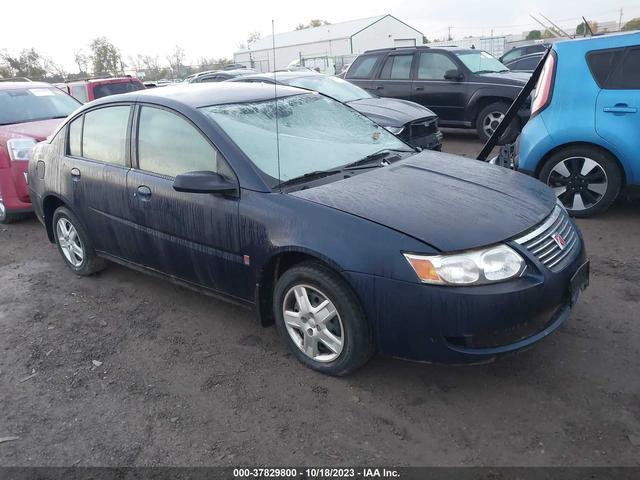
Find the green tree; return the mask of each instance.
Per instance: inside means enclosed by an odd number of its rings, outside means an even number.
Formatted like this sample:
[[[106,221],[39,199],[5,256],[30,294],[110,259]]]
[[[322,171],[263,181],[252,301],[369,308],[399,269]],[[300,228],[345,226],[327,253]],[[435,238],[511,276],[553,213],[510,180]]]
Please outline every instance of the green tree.
[[[539,30],[531,30],[526,37],[526,40],[538,40],[542,38],[542,32]]]
[[[576,35],[585,35],[585,34],[589,33],[589,29],[586,26],[584,22],[583,22],[576,26]],[[596,33],[598,29],[598,26],[597,22],[593,21],[589,21],[588,24],[590,28],[591,32]]]
[[[6,76],[11,77],[25,77],[31,79],[44,79],[47,75],[47,70],[45,66],[46,59],[38,53],[34,48],[22,50],[19,56],[15,57],[10,55],[4,50],[0,55],[0,59],[2,62]]]
[[[104,74],[106,73],[114,75],[123,74],[124,64],[119,49],[114,45],[105,37],[98,37],[91,42],[90,46],[91,54],[90,58],[92,62],[94,74]]]
[[[74,60],[78,68],[78,73],[87,75],[86,74],[88,71],[91,60],[90,56],[85,53],[81,50],[75,50],[74,53]]]
[[[636,30],[640,30],[640,17],[636,17],[626,22],[622,29],[622,30],[627,31]]]
[[[430,42],[430,40],[425,36],[423,36],[423,44],[429,44]]]

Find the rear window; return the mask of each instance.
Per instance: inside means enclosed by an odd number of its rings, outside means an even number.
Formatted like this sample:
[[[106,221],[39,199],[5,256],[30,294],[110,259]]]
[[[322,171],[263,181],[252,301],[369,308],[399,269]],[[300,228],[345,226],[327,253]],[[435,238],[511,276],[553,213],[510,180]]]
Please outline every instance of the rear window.
[[[112,83],[96,85],[93,88],[95,98],[101,98],[107,96],[126,93],[134,91],[143,90],[145,86],[138,82],[128,82]]]
[[[365,56],[359,56],[353,63],[349,69],[346,76],[349,78],[370,78],[372,74],[374,68],[381,55],[369,55]]]
[[[0,125],[5,125],[57,118],[64,118],[80,106],[76,100],[54,87],[32,87],[34,88],[4,89],[0,90]]]

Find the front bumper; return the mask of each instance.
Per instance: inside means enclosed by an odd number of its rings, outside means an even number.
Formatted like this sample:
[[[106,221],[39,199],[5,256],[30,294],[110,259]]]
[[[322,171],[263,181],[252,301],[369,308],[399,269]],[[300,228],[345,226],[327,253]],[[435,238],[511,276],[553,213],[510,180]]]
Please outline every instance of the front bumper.
[[[498,355],[523,349],[543,339],[562,325],[568,318],[577,298],[577,293],[572,290],[572,279],[586,261],[586,253],[581,239],[580,247],[575,256],[561,271],[554,273],[520,249],[528,265],[525,275],[518,279],[496,284],[472,287],[445,287],[400,281],[388,278],[368,276],[356,273],[348,273],[374,326],[377,346],[380,353],[409,360],[459,364],[485,362]],[[519,246],[509,243],[515,250]]]
[[[443,134],[438,130],[438,121],[437,117],[417,120],[406,124],[403,131],[397,136],[407,143],[412,146],[430,150],[441,150]]]

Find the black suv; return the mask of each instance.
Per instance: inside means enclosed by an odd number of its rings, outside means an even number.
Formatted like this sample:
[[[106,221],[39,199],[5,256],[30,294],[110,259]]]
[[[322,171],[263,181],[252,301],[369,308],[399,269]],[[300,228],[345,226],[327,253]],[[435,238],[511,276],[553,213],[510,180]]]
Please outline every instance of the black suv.
[[[423,105],[435,112],[439,117],[441,126],[450,127],[475,128],[483,142],[489,138],[504,116],[507,110],[529,78],[529,73],[512,72],[489,53],[475,49],[447,48],[430,48],[426,46],[381,49],[368,51],[356,58],[344,77],[351,82],[380,96],[410,100]],[[530,107],[528,102],[501,138],[501,143],[513,142],[521,127],[529,117]]]

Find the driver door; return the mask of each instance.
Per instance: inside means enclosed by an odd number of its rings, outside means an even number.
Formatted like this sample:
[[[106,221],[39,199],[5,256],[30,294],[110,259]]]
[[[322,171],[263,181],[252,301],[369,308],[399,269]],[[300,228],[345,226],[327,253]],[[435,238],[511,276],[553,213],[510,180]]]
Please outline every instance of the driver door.
[[[242,257],[239,252],[238,199],[222,195],[178,192],[173,189],[174,176],[191,171],[212,171],[228,177],[234,176],[222,156],[198,128],[182,115],[165,108],[143,105],[138,108],[134,163],[127,177],[127,194],[132,215],[137,226],[135,247],[138,263],[192,284],[228,293],[235,291],[243,266]]]

